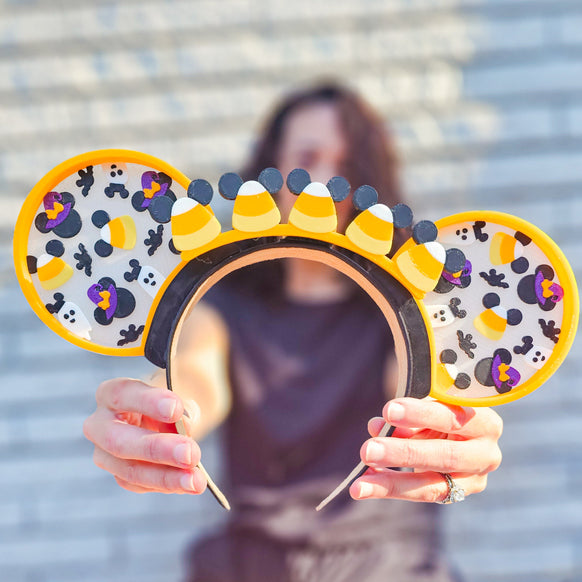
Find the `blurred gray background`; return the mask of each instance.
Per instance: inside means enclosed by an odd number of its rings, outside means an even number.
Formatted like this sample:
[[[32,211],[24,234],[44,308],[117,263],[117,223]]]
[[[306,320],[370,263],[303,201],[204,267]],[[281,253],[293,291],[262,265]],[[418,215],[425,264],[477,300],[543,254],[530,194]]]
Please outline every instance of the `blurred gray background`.
[[[544,228],[564,250],[579,278],[582,267],[582,6],[581,0],[298,0],[291,2],[259,0],[127,0],[123,2],[64,0],[2,0],[0,8],[0,579],[13,582],[102,581],[178,582],[181,574],[180,556],[187,541],[223,516],[211,496],[194,497],[129,494],[92,464],[92,449],[82,436],[82,421],[92,410],[98,382],[115,375],[144,376],[150,368],[143,358],[110,358],[82,352],[47,330],[26,305],[12,273],[11,234],[21,201],[40,177],[66,158],[92,149],[114,147],[136,149],[162,158],[192,178],[202,176],[215,181],[221,172],[239,167],[266,110],[282,92],[323,74],[340,77],[359,89],[385,115],[396,132],[406,168],[406,190],[412,206],[431,220],[458,210],[484,208],[514,213]],[[582,580],[582,429],[582,345],[578,339],[566,364],[540,391],[499,409],[507,424],[502,441],[504,461],[484,493],[444,509],[446,550],[469,582],[558,582]],[[207,466],[216,471],[216,442],[211,437],[202,445]]]

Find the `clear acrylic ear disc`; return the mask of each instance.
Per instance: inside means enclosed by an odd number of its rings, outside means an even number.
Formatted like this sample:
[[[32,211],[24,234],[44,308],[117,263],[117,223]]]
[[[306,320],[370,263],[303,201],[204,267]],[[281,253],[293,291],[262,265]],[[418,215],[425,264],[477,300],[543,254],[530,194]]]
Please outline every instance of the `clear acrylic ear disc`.
[[[446,249],[453,247],[461,249],[466,257],[465,267],[454,275],[444,272],[434,290],[426,295],[423,300],[434,337],[434,357],[436,366],[431,395],[440,400],[458,404],[477,405],[495,405],[520,398],[538,387],[554,372],[564,359],[574,339],[578,322],[579,300],[574,276],[562,252],[547,235],[532,225],[513,216],[492,212],[467,212],[438,221],[439,241]]]
[[[51,171],[34,188],[24,203],[15,230],[14,255],[17,274],[24,293],[34,310],[49,327],[69,341],[86,349],[112,355],[142,355],[151,317],[167,278],[180,261],[180,256],[171,243],[171,226],[153,218],[153,208],[163,206],[165,197],[170,205],[176,198],[185,196],[190,181],[181,173],[162,161],[144,154],[122,150],[103,150],[72,158]]]

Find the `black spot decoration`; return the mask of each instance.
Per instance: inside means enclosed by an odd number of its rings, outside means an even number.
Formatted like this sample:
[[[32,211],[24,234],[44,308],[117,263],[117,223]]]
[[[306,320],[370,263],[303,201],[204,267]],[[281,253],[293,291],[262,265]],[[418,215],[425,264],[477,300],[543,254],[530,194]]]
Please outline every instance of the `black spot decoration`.
[[[134,311],[136,303],[133,294],[126,289],[117,287],[114,280],[108,277],[103,277],[95,284],[90,287],[87,292],[89,298],[97,307],[94,312],[95,321],[101,325],[109,325],[114,318],[124,318],[130,315]]]
[[[140,336],[143,332],[145,328],[143,324],[138,327],[134,324],[130,324],[127,330],[121,330],[120,333],[123,339],[118,340],[117,345],[121,347],[129,343],[132,343],[138,340]]]
[[[288,175],[286,181],[287,186],[290,192],[297,195],[301,194],[307,185],[311,183],[311,178],[308,172],[303,169],[298,168],[291,171]],[[220,189],[220,182],[219,187]]]
[[[483,232],[483,228],[487,225],[485,221],[476,221],[473,226],[473,230],[476,240],[481,241],[479,242],[484,242],[488,240],[489,236],[488,234]]]
[[[104,258],[110,256],[113,251],[113,246],[107,242],[99,238],[94,245],[94,250],[96,254],[100,257]],[[110,216],[106,211],[102,210],[98,210],[93,213],[91,218],[92,222],[96,227],[100,229],[107,224],[110,220]]]
[[[462,240],[460,241],[466,241],[468,238],[468,234],[469,232],[467,228],[463,228],[461,229],[457,229],[455,234]]]
[[[443,294],[451,291],[454,289],[463,289],[469,286],[471,282],[472,265],[469,260],[465,260],[464,267],[456,272],[452,272],[447,269],[444,269],[434,290],[435,292]],[[459,255],[452,255],[454,256],[459,257]],[[458,250],[456,249],[448,249],[451,250]],[[459,262],[455,265],[458,266]]]
[[[526,272],[529,268],[529,261],[524,257],[519,257],[519,258],[511,262],[511,270],[517,274],[522,274]]]
[[[35,274],[37,271],[37,258],[31,255],[26,256],[27,265],[27,269],[30,274]]]
[[[561,330],[560,328],[556,328],[556,323],[554,320],[550,320],[547,322],[543,319],[539,318],[538,322],[542,330],[543,335],[555,343],[558,343]]]
[[[454,365],[457,360],[457,355],[455,351],[451,349],[444,349],[440,354],[439,358],[442,364],[449,365]],[[471,379],[469,375],[465,373],[457,373],[454,379],[454,386],[459,389],[465,389],[469,387],[471,383]]]
[[[61,309],[65,302],[63,293],[56,293],[52,295],[55,301],[56,302],[52,303],[45,304],[45,307],[49,313],[54,314],[58,313]]]
[[[507,324],[511,326],[515,326],[521,323],[523,316],[521,311],[517,309],[509,309],[507,312]]]
[[[521,376],[519,372],[514,368],[510,366],[512,359],[511,353],[507,350],[503,348],[495,350],[493,357],[484,358],[476,364],[474,372],[475,377],[479,383],[485,386],[495,386],[496,391],[501,395],[510,391],[520,382]]]
[[[144,240],[144,244],[150,247],[147,252],[149,256],[153,256],[156,251],[161,245],[163,241],[163,236],[164,228],[163,224],[159,224],[156,230],[150,229],[148,231],[148,238]]]
[[[505,289],[509,288],[509,284],[502,279],[505,279],[505,274],[501,273],[497,274],[496,269],[490,269],[489,273],[483,272],[478,273],[490,286],[495,287],[499,287]]]
[[[440,354],[439,358],[442,364],[455,364],[457,360],[457,355],[455,351],[451,349],[444,349]]]
[[[469,358],[474,359],[475,355],[472,350],[477,349],[477,344],[472,341],[473,337],[472,334],[464,334],[462,330],[457,330],[458,344],[459,346],[465,353]]]
[[[169,240],[168,246],[171,252],[176,255],[180,255],[181,253],[175,246],[172,239]]]
[[[456,273],[464,269],[467,261],[464,253],[460,250],[455,248],[451,248],[446,251],[446,259],[444,265],[444,269],[449,273]]]
[[[526,355],[533,347],[533,339],[530,335],[522,337],[522,346],[513,346],[513,352],[516,354]]]
[[[514,273],[518,274],[522,274],[526,272],[529,268],[529,261],[523,256],[518,258],[511,262],[511,268]],[[531,243],[531,238],[518,230],[513,237],[524,247]]]
[[[275,168],[265,168],[260,174],[258,178],[258,182],[261,183],[270,194],[274,194],[280,191],[283,186],[283,178],[279,170]]]
[[[461,319],[466,317],[467,313],[465,309],[459,309],[459,305],[461,304],[461,300],[457,297],[452,297],[449,302],[449,307],[455,318]]]
[[[45,246],[45,250],[47,254],[56,257],[61,257],[65,251],[63,243],[56,239],[54,239],[47,242]],[[27,267],[30,274],[34,274],[37,273],[38,263],[37,257],[32,256],[28,254],[27,259]]]
[[[47,254],[56,257],[61,257],[65,251],[63,243],[59,240],[54,239],[48,242],[45,247]]]
[[[346,199],[350,192],[351,187],[348,181],[344,178],[340,176],[335,176],[328,181],[326,185],[331,195],[332,199],[336,202],[340,202]]]
[[[80,216],[74,209],[75,204],[75,200],[73,195],[67,192],[50,192],[43,197],[43,203],[45,210],[36,216],[35,222],[35,226],[39,232],[45,234],[50,232],[62,238],[71,238],[77,235],[81,229],[82,223]]]
[[[500,304],[500,300],[499,296],[495,293],[488,293],[483,297],[482,302],[483,306],[488,309],[499,306]]]
[[[84,271],[86,275],[90,277],[92,274],[92,259],[82,242],[78,246],[80,252],[73,255],[77,261],[76,268],[81,271]]]
[[[124,272],[124,279],[128,282],[130,282],[138,280],[139,274],[141,270],[141,266],[138,259],[130,259],[129,264],[131,271]]]
[[[81,188],[81,193],[84,197],[88,196],[90,190],[94,183],[93,166],[89,166],[85,169],[78,170],[79,179],[74,183]]]
[[[517,288],[518,297],[525,303],[530,304],[536,304],[544,311],[550,311],[554,309],[557,303],[563,299],[564,293],[563,289],[557,282],[553,281],[555,274],[551,266],[544,264],[537,267],[534,274],[523,277],[519,282]]]
[[[142,190],[140,190],[133,195],[131,201],[133,208],[139,213],[151,208],[151,203],[159,197],[165,197],[173,203],[176,199],[175,193],[171,190],[172,180],[168,175],[162,172],[147,171],[142,174],[141,180]]]
[[[391,208],[393,219],[393,224],[395,228],[409,228],[413,221],[413,214],[412,210],[407,204],[400,203]]]
[[[428,220],[423,220],[414,225],[412,237],[417,244],[422,244],[430,242],[436,241],[438,234],[438,230],[435,224]]]

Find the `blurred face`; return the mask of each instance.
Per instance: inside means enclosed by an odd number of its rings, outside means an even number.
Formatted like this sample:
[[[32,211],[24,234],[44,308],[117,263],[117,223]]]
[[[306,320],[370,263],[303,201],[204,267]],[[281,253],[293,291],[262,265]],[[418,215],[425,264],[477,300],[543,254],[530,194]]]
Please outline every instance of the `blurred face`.
[[[285,122],[278,160],[278,167],[285,178],[294,168],[303,168],[310,174],[311,180],[326,183],[331,177],[342,174],[348,151],[348,147],[336,107],[332,104],[323,102],[306,105],[291,113]],[[278,205],[281,211],[283,221],[287,221],[289,213],[297,197],[284,186],[278,196]],[[338,231],[343,232],[347,224],[352,210],[349,196],[345,201],[336,204],[338,216]]]

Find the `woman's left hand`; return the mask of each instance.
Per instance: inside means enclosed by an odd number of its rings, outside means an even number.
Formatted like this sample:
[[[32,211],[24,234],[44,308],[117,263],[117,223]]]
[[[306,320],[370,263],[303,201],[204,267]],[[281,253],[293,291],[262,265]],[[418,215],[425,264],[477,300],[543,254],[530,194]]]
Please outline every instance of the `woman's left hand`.
[[[490,408],[473,408],[450,405],[432,400],[420,400],[412,398],[398,398],[387,403],[383,410],[383,418],[372,418],[367,426],[372,438],[364,443],[360,452],[362,461],[369,466],[368,470],[350,486],[350,494],[354,499],[389,498],[427,502],[441,502],[448,496],[448,484],[441,473],[449,473],[458,486],[462,487],[466,495],[483,491],[486,487],[488,474],[499,467],[501,460],[501,452],[497,444],[502,432],[502,421],[499,415]],[[392,437],[377,437],[385,422],[397,427]],[[392,470],[387,467],[413,468],[414,472]]]

